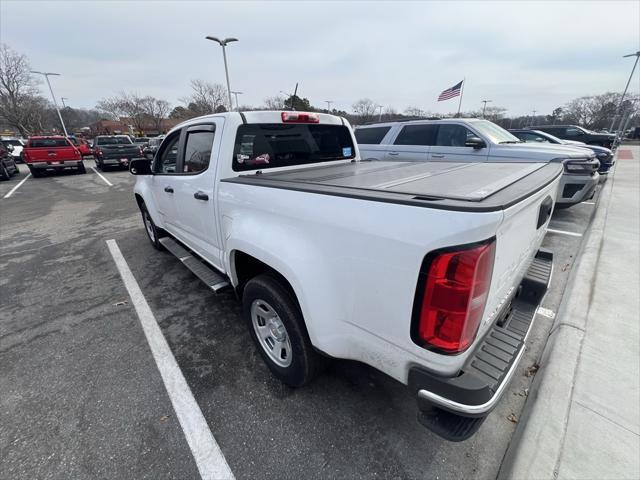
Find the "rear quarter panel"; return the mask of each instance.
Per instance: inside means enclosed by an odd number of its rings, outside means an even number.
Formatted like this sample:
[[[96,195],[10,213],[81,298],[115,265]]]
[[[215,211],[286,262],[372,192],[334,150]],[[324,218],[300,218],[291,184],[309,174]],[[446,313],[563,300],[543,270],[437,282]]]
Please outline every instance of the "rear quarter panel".
[[[226,268],[235,284],[233,257],[235,251],[241,251],[257,258],[281,273],[291,284],[300,303],[313,346],[332,356],[365,362],[405,383],[410,366],[417,364],[441,373],[455,372],[463,360],[461,356],[443,356],[418,347],[410,338],[411,315],[420,266],[427,253],[438,248],[484,240],[495,235],[503,216],[502,212],[471,213],[440,210],[262,187],[221,182],[218,199],[223,231]]]

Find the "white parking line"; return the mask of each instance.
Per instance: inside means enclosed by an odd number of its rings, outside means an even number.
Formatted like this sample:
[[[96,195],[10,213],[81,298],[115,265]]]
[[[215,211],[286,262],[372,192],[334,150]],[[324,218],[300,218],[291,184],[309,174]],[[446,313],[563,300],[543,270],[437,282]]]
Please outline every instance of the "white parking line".
[[[5,199],[11,197],[14,192],[29,178],[31,177],[31,173],[28,173],[26,177],[10,190],[3,198]]]
[[[168,394],[196,463],[202,479],[206,480],[228,479],[232,480],[235,478],[228,465],[180,369],[140,288],[128,266],[115,240],[107,240],[107,245],[137,313],[145,335]]]
[[[566,235],[570,236],[581,237],[582,237],[582,234],[568,231],[552,229],[551,228],[547,228],[547,232]]]
[[[113,186],[113,184],[101,174],[97,171],[95,167],[91,167],[92,170],[109,186]]]

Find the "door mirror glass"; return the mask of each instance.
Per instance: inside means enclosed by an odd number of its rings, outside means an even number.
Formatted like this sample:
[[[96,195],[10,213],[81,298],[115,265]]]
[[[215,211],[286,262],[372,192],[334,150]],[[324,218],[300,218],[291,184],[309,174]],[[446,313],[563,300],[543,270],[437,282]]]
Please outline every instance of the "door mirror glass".
[[[148,175],[152,174],[151,167],[151,160],[144,158],[140,158],[138,159],[134,159],[130,162],[129,169],[131,174],[136,175]]]
[[[471,136],[466,139],[465,146],[467,147],[471,147],[475,149],[479,149],[487,147],[486,146],[485,142],[480,138],[476,136]]]

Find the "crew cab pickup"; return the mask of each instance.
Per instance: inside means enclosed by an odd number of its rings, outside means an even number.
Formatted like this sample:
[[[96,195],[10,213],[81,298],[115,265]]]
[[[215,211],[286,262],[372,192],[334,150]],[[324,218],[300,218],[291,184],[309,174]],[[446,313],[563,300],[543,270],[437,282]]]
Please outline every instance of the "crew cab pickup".
[[[345,119],[326,114],[295,112],[228,112],[192,119],[175,127],[165,138],[153,160],[133,160],[129,169],[137,178],[134,191],[148,238],[154,247],[168,250],[215,292],[231,286],[242,301],[244,318],[259,352],[274,376],[296,388],[312,380],[329,358],[358,360],[374,367],[409,386],[417,399],[420,423],[448,439],[462,441],[473,434],[503,394],[524,351],[526,338],[551,275],[552,254],[540,249],[553,208],[563,165],[556,163],[497,163],[362,161],[350,125]]]
[[[86,171],[80,151],[73,145],[67,137],[61,136],[35,136],[29,138],[27,144],[24,148],[22,153],[23,159],[34,177],[38,177],[47,172],[58,172],[64,170],[75,170],[83,175]]]
[[[131,141],[130,137],[123,135],[106,135],[102,136],[96,136],[94,141],[93,152],[97,168],[104,171],[107,167],[115,167],[128,168],[130,162],[134,159],[143,157],[142,148]]]
[[[358,127],[355,132],[362,159],[395,160],[408,160],[468,162],[559,162],[564,164],[565,172],[560,182],[557,207],[566,208],[591,198],[599,181],[599,162],[593,153],[581,148],[526,143],[492,122],[479,119],[445,119],[441,120],[419,120],[404,122],[391,122]]]

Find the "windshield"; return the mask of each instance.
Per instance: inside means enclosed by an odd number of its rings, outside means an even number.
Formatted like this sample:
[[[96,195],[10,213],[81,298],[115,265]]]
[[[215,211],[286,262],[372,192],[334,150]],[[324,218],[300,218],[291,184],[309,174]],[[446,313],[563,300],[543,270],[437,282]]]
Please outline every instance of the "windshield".
[[[129,137],[123,136],[102,136],[96,138],[96,144],[101,145],[128,145],[132,143]]]
[[[489,121],[484,120],[471,123],[471,126],[476,129],[482,134],[490,139],[494,143],[521,143],[521,140],[503,128]]]
[[[21,147],[23,146],[23,143],[19,140],[3,140],[2,143],[6,144],[4,145],[9,145],[9,144],[14,146]]]
[[[134,143],[146,143],[150,140],[147,138],[135,138],[134,141]]]
[[[238,127],[235,144],[233,160],[233,171],[254,170],[315,163],[336,160],[350,159],[355,157],[355,151],[350,131],[347,127],[339,125],[301,124],[244,124]]]
[[[565,143],[565,141],[546,132],[542,132],[536,130],[535,133],[551,141],[552,143],[563,144]]]

